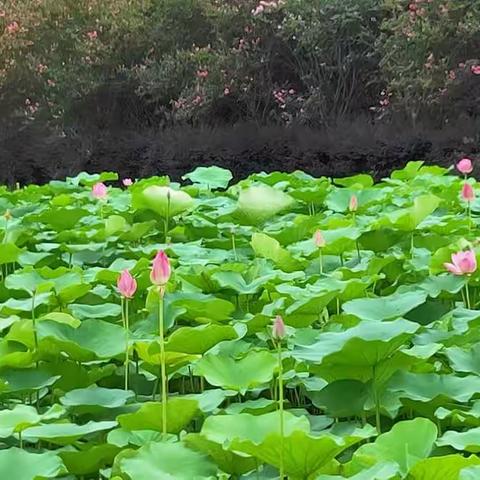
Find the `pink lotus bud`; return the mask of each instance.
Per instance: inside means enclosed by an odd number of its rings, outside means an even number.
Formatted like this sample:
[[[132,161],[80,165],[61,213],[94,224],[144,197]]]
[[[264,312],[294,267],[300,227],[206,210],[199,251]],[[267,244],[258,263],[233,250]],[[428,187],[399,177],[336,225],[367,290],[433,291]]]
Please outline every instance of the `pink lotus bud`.
[[[159,286],[164,286],[168,281],[171,275],[171,268],[169,260],[165,252],[161,250],[157,254],[153,262],[153,264],[150,277],[153,284]]]
[[[452,254],[451,259],[453,263],[444,263],[444,266],[447,270],[455,275],[461,275],[470,274],[475,272],[477,268],[477,264],[476,255],[472,249],[468,251],[462,251]]]
[[[272,335],[274,339],[278,339],[279,340],[283,339],[286,335],[286,331],[285,324],[282,317],[279,315],[277,315],[274,321],[272,329]]]
[[[137,283],[135,279],[128,270],[123,270],[117,281],[117,286],[120,293],[124,297],[129,299],[133,297],[137,289]]]
[[[92,196],[97,199],[106,199],[108,195],[108,189],[107,187],[104,183],[100,182],[93,185],[92,190]]]
[[[352,195],[349,202],[349,207],[348,207],[350,212],[356,212],[358,208],[358,200],[356,196],[357,195]]]
[[[325,246],[326,244],[326,242],[320,230],[316,230],[316,231],[314,234],[314,242],[316,247],[321,248]]]
[[[127,187],[133,185],[133,180],[130,178],[126,178],[122,180],[123,185]]]
[[[480,75],[480,65],[472,65],[471,68],[471,72],[475,75]]]
[[[473,171],[473,167],[472,162],[469,158],[463,158],[457,163],[456,167],[459,172],[466,175],[467,174],[471,173]]]
[[[463,185],[461,195],[464,201],[471,202],[475,200],[475,193],[473,187],[467,182],[466,181]]]

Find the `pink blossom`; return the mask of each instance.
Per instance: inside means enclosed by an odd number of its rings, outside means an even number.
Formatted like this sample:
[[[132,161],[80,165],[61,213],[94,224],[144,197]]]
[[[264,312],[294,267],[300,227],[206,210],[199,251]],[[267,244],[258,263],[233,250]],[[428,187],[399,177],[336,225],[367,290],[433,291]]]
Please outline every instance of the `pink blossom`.
[[[316,247],[321,248],[325,246],[326,244],[326,242],[320,230],[316,230],[316,231],[314,234],[314,242]]]
[[[473,171],[473,167],[472,162],[469,158],[463,158],[457,163],[456,167],[459,172],[465,175],[470,173]]]
[[[471,68],[471,72],[475,75],[480,75],[480,65],[472,65]]]
[[[117,287],[121,295],[129,299],[133,297],[137,289],[137,283],[135,279],[128,270],[124,270],[118,278],[117,283]]]
[[[350,212],[356,212],[358,208],[358,200],[355,194],[350,197],[349,206],[349,208],[348,206]]]
[[[13,34],[17,32],[18,32],[19,28],[20,28],[18,22],[14,21],[13,21],[6,26],[6,29],[9,34]]]
[[[95,30],[91,31],[90,31],[86,34],[89,39],[89,40],[93,41],[93,40],[97,39],[98,35],[98,32]]]
[[[284,338],[286,334],[286,331],[285,324],[282,317],[279,315],[277,315],[273,323],[272,330],[272,338],[280,340]]]
[[[455,275],[461,275],[470,274],[475,272],[477,268],[477,264],[476,255],[472,249],[468,251],[462,251],[452,254],[451,259],[453,263],[444,263],[444,267],[451,273]]]
[[[106,199],[108,195],[108,190],[107,186],[103,183],[99,182],[92,186],[92,196],[97,199],[102,200]]]
[[[203,79],[208,77],[209,73],[210,72],[206,69],[199,69],[198,71],[197,69],[196,76],[199,78]]]
[[[468,201],[466,202],[471,202],[475,200],[475,193],[473,187],[467,182],[466,181],[463,185],[461,195],[463,200]]]
[[[263,5],[259,5],[254,9],[252,11],[252,15],[255,16],[256,16],[264,12],[265,9]]]
[[[154,285],[160,286],[164,286],[168,281],[171,275],[171,268],[170,263],[168,257],[165,252],[161,250],[157,254],[153,262],[151,273],[150,275],[151,281]]]
[[[130,178],[125,178],[122,180],[122,184],[127,187],[133,185],[133,180]]]
[[[227,96],[231,93],[229,88],[227,87],[225,87],[224,90],[224,95]]]

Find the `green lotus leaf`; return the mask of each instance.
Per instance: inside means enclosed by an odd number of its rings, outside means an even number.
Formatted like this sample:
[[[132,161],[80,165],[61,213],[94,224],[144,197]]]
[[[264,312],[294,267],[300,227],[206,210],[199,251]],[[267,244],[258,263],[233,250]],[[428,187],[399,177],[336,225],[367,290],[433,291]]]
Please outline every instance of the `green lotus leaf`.
[[[167,186],[151,185],[143,189],[138,188],[133,191],[132,196],[133,209],[147,209],[152,211],[165,218],[168,216],[173,217],[193,207],[194,201],[190,195],[185,192],[179,190],[175,190]]]
[[[197,374],[204,376],[207,381],[212,385],[243,392],[266,383],[272,380],[277,363],[276,357],[269,352],[263,351],[258,352],[252,351],[243,358],[236,360],[230,357],[212,354],[206,355],[196,363],[195,368]]]
[[[122,458],[119,462],[119,469],[124,473],[132,480],[151,480],[154,478],[161,478],[164,480],[191,480],[194,478],[197,480],[208,480],[216,474],[216,467],[208,459],[205,455],[199,453],[189,449],[181,443],[158,443],[152,442],[141,447],[137,452],[126,458]]]
[[[32,480],[56,478],[60,475],[68,473],[60,457],[53,452],[37,453],[31,453],[15,447],[0,451],[0,478],[4,479],[27,480]]]
[[[182,176],[182,179],[189,179],[192,183],[201,185],[211,190],[218,189],[225,189],[233,177],[231,172],[229,170],[215,166],[211,166],[209,167],[198,167],[193,171]]]
[[[155,402],[149,402],[141,405],[137,412],[120,415],[117,419],[121,427],[127,430],[147,430],[162,431],[162,404]],[[199,411],[199,406],[197,400],[182,398],[170,398],[167,404],[167,432],[177,434],[189,424]]]
[[[434,423],[427,419],[421,418],[407,421],[402,421],[394,425],[390,431],[379,436],[374,443],[363,445],[356,450],[349,466],[350,473],[359,473],[362,469],[369,468],[374,465],[381,462],[394,462],[398,464],[400,474],[405,477],[411,468],[430,455],[437,437],[437,428]]]

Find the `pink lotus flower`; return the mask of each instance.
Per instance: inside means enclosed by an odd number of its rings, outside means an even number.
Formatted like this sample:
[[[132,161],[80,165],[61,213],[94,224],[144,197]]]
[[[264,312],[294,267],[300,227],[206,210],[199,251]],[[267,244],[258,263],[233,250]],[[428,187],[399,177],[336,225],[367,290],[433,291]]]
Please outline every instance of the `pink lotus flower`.
[[[133,180],[130,178],[126,178],[122,180],[123,185],[127,187],[133,185]]]
[[[169,260],[165,252],[161,250],[157,254],[153,262],[152,270],[150,275],[151,281],[154,285],[160,286],[164,286],[168,281],[171,275],[171,268]]]
[[[326,244],[326,242],[320,230],[316,230],[316,231],[314,234],[314,242],[316,247],[321,248],[325,246]]]
[[[358,200],[356,196],[357,195],[352,195],[349,202],[349,207],[348,207],[350,212],[356,212],[358,208]]]
[[[463,185],[461,195],[463,200],[468,201],[466,202],[471,202],[475,200],[475,193],[473,187],[467,182],[466,181]]]
[[[447,270],[455,275],[467,275],[475,272],[477,268],[477,264],[476,255],[472,249],[468,251],[462,251],[452,254],[451,259],[453,263],[444,263],[444,266]]]
[[[272,338],[280,340],[284,338],[286,334],[286,331],[285,324],[282,317],[279,315],[277,315],[274,321],[272,328]]]
[[[87,34],[86,34],[89,39],[89,40],[93,41],[93,40],[97,39],[98,35],[97,31],[95,30],[93,31],[87,32]]]
[[[137,289],[137,283],[135,279],[128,270],[123,270],[117,281],[117,286],[119,291],[121,295],[128,299],[133,297]]]
[[[457,163],[456,167],[459,172],[465,175],[469,174],[473,171],[473,167],[472,162],[469,158],[463,158]]]
[[[480,75],[480,65],[475,65],[471,66],[471,72],[475,75]]]
[[[92,196],[97,199],[102,200],[106,199],[108,195],[108,190],[107,186],[103,183],[99,182],[92,186]]]
[[[210,72],[206,69],[198,69],[196,73],[197,77],[203,79],[208,77],[209,73]]]

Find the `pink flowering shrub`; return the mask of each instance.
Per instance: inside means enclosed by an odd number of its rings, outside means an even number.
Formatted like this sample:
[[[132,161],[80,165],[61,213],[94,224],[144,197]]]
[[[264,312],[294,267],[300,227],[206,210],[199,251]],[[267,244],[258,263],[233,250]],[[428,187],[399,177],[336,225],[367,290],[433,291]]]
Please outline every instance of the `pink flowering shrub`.
[[[480,33],[480,5],[466,0],[403,0],[384,2],[376,0],[127,0],[90,0],[86,2],[59,2],[55,0],[4,0],[0,9],[0,110],[9,113],[0,119],[14,118],[26,122],[38,120],[59,124],[82,122],[106,128],[113,122],[133,122],[137,125],[158,127],[175,123],[202,124],[248,121],[263,123],[324,125],[352,115],[364,115],[376,120],[385,119],[396,113],[405,114],[414,123],[426,115],[441,124],[456,115],[480,115],[480,56],[477,43]]]

